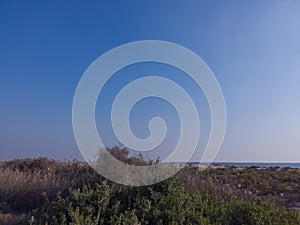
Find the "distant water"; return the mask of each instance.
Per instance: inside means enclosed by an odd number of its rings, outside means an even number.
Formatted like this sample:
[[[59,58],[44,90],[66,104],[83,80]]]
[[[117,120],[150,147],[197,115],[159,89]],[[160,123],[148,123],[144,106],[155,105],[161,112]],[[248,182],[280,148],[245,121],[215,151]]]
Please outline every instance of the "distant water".
[[[247,162],[215,162],[211,164],[214,165],[223,165],[228,166],[245,167],[249,167],[253,166],[258,167],[282,167],[299,168],[300,170],[300,163],[265,163]],[[199,164],[199,162],[193,162],[190,164]]]

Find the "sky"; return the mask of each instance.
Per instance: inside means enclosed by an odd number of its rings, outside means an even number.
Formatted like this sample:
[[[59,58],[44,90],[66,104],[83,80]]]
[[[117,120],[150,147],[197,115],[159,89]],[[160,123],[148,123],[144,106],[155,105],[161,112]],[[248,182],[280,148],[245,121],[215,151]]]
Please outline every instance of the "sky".
[[[223,144],[215,161],[248,162],[300,162],[300,2],[296,0],[278,1],[215,1],[77,1],[33,1],[1,0],[0,6],[0,160],[8,160],[18,158],[44,156],[61,160],[72,158],[82,159],[73,134],[72,125],[72,104],[75,91],[81,77],[92,62],[109,50],[125,43],[142,40],[162,40],[176,43],[191,50],[202,58],[214,73],[223,91],[227,109],[227,129]],[[198,109],[203,130],[199,149],[205,145],[209,135],[209,110],[204,96],[187,77],[184,73],[168,66],[150,63],[142,65],[134,65],[118,72],[110,79],[102,94],[102,102],[97,102],[96,117],[98,132],[103,135],[104,143],[110,146],[118,144],[111,127],[109,116],[109,107],[116,94],[123,86],[145,74],[163,74],[168,78],[180,83],[192,97]],[[162,146],[166,154],[176,143],[179,133],[178,116],[172,107],[162,100],[153,98],[143,100],[133,108],[131,118],[132,131],[138,136],[144,138],[148,135],[147,125],[152,116],[159,115],[165,119],[169,127],[166,142]],[[192,157],[195,162],[201,157],[201,150]]]

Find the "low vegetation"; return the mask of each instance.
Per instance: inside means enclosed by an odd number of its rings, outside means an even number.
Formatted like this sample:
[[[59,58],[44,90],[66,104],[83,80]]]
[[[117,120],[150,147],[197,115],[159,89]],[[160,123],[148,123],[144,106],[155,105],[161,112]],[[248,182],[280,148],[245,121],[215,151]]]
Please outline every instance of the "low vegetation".
[[[0,163],[0,224],[64,224],[85,225],[110,224],[114,225],[123,224],[161,224],[246,225],[293,225],[300,224],[299,213],[294,209],[300,201],[300,173],[299,169],[283,168],[244,168],[216,166],[201,171],[195,166],[187,166],[174,177],[158,184],[142,187],[133,187],[118,185],[106,180],[96,173],[85,163],[74,161],[60,162],[43,158],[37,159],[24,159]],[[129,157],[129,153],[126,149],[114,148],[110,151],[115,157],[132,164],[143,165],[150,162],[145,162],[142,157]]]

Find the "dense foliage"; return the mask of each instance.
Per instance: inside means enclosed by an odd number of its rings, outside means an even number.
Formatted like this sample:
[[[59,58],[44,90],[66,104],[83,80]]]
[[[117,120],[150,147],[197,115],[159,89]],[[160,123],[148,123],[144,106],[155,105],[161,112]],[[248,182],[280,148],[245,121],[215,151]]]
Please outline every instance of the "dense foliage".
[[[224,201],[210,195],[203,195],[196,193],[187,192],[182,184],[176,179],[170,179],[159,184],[146,187],[130,187],[113,190],[104,182],[96,187],[96,189],[85,194],[79,190],[72,190],[66,198],[59,198],[51,203],[36,214],[38,218],[32,218],[32,224],[62,224],[87,225],[106,224],[119,225],[155,224],[159,225],[168,224],[199,224],[208,225],[213,224],[236,225],[253,225],[257,224],[288,225],[300,224],[297,213],[289,211],[283,208],[277,208],[274,204],[267,201],[251,200],[244,200]]]

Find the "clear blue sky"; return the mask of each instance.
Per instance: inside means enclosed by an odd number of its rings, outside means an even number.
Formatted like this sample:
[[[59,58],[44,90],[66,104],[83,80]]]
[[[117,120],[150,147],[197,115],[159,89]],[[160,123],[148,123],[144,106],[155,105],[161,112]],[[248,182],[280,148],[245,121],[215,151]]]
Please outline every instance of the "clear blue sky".
[[[82,158],[73,138],[71,114],[73,97],[77,85],[86,68],[99,56],[110,49],[124,43],[147,39],[156,39],[174,42],[189,48],[201,57],[214,72],[222,88],[226,100],[228,115],[228,124],[226,138],[216,161],[285,161],[300,162],[300,2],[296,0],[286,1],[208,1],[63,1],[17,1],[1,0],[0,5],[0,130],[0,160],[6,160],[16,158],[46,156],[59,159],[73,157]],[[170,124],[175,128],[176,115],[168,116],[172,109],[153,99],[152,102],[142,103],[133,111],[133,115],[139,115],[141,127],[133,125],[133,129],[141,130],[140,136],[146,135],[140,128],[147,125],[147,121],[141,122],[155,113],[157,109],[162,109],[161,116],[167,115]],[[100,132],[107,130],[106,139],[108,144],[113,142],[109,124],[100,118],[98,125]],[[131,79],[112,82],[106,100],[112,99],[114,91]],[[186,79],[182,84],[196,98],[199,93],[193,90],[192,84]],[[105,116],[106,110],[97,105],[98,117]],[[157,66],[153,71],[171,73],[172,69],[166,70]],[[145,113],[147,105],[151,105],[150,115]],[[176,138],[176,132],[170,136],[170,141]],[[147,65],[138,71],[147,72]],[[207,135],[204,128],[204,140]]]

